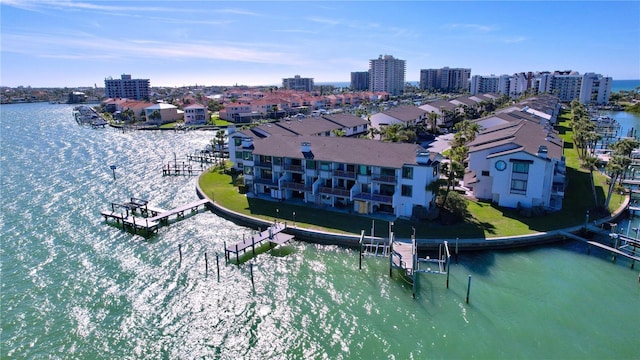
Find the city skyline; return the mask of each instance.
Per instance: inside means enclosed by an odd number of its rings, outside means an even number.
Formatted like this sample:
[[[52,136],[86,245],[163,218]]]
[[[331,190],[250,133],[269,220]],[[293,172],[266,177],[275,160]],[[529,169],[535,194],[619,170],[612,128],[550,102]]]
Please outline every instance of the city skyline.
[[[103,86],[106,78],[129,74],[134,78],[149,78],[152,86],[229,85],[282,85],[282,79],[299,75],[318,83],[349,82],[351,72],[369,70],[369,61],[381,55],[391,55],[406,62],[406,81],[418,81],[421,69],[449,67],[471,68],[471,75],[511,74],[526,71],[569,70],[598,73],[616,80],[640,79],[640,2],[362,2],[276,2],[136,1],[129,2],[4,0],[0,3],[1,31],[0,86],[66,87]]]

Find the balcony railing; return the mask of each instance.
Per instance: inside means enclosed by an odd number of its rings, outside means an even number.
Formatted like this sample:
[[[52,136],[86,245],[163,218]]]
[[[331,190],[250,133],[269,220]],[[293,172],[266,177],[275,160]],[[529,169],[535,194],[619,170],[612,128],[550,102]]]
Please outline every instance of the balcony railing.
[[[285,164],[284,167],[285,170],[288,171],[302,173],[304,172],[303,167],[300,165]]]
[[[255,161],[254,164],[254,166],[258,167],[267,168],[271,169],[273,165],[272,163],[267,162]]]
[[[392,196],[377,194],[361,193],[357,193],[359,194],[354,195],[354,199],[362,200],[366,200],[387,204],[393,204],[393,198]]]
[[[395,184],[397,180],[396,176],[378,175],[373,175],[372,178],[372,180],[378,182],[391,183]]]
[[[272,186],[276,186],[277,184],[276,182],[270,179],[258,178],[254,178],[254,183],[259,184]]]
[[[334,195],[344,197],[349,197],[350,195],[350,191],[344,188],[336,188],[324,187],[320,187],[319,189],[319,193],[322,194]]]
[[[350,179],[354,179],[356,178],[356,174],[355,172],[351,172],[340,170],[334,170],[333,172],[333,176],[336,177],[346,178]]]
[[[294,190],[301,191],[309,192],[312,191],[312,187],[306,185],[302,183],[292,182],[282,182],[281,188],[284,189]]]

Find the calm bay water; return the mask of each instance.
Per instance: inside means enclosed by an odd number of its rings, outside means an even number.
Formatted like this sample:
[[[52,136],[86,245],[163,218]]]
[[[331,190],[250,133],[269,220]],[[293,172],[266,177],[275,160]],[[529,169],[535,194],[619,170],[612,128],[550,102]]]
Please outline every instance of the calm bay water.
[[[163,228],[150,241],[122,231],[104,222],[100,214],[112,202],[123,202],[131,196],[147,199],[155,206],[170,208],[195,200],[195,177],[162,177],[161,164],[207,145],[214,132],[123,132],[77,126],[68,105],[22,104],[0,106],[1,245],[1,358],[222,358],[226,359],[307,358],[419,359],[426,358],[581,358],[605,358],[636,359],[640,357],[640,288],[637,265],[633,271],[627,261],[610,262],[609,255],[595,250],[588,257],[582,244],[570,243],[534,249],[462,254],[458,264],[452,265],[449,290],[442,275],[420,275],[417,300],[411,298],[411,287],[396,274],[389,279],[387,259],[365,258],[360,271],[355,250],[297,242],[253,258],[255,290],[251,286],[248,265],[225,265],[221,255],[220,282],[216,278],[215,252],[222,253],[223,241],[232,242],[251,232],[206,211]],[[465,303],[468,274],[472,276],[470,303]],[[209,253],[209,272],[205,274],[204,253]],[[178,244],[182,244],[183,262],[179,263]],[[117,165],[114,182],[109,165]]]

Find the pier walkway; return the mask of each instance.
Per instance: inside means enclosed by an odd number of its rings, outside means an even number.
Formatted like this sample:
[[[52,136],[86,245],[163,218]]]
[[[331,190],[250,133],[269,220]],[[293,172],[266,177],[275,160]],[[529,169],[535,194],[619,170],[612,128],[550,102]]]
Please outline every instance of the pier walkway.
[[[634,261],[640,261],[640,241],[620,234],[612,234],[616,236],[611,239],[614,243],[613,246],[609,246],[600,242],[587,239],[568,232],[562,231],[561,235],[571,239],[586,243],[590,246],[594,246],[610,252],[614,255],[614,261],[615,259],[615,254],[632,260],[632,266]]]
[[[236,260],[239,264],[239,253],[241,252],[245,253],[250,247],[255,256],[255,247],[260,245],[264,242],[269,242],[269,243],[277,246],[285,243],[293,239],[293,235],[282,233],[287,227],[285,223],[275,223],[274,225],[269,227],[265,230],[253,235],[249,238],[243,238],[243,240],[234,244],[227,246],[225,245],[225,257],[228,262],[232,253],[235,254]]]
[[[106,211],[100,212],[106,221],[114,220],[118,223],[122,223],[123,231],[128,229],[136,234],[140,232],[148,234],[156,233],[161,224],[168,224],[169,218],[175,214],[178,220],[185,218],[185,212],[189,210],[193,213],[197,212],[199,208],[209,203],[209,199],[202,199],[168,210],[149,206],[147,200],[137,199],[132,197],[128,203],[121,204],[115,203],[111,204],[111,211]],[[117,208],[124,211],[117,212]],[[141,216],[136,216],[139,211]]]

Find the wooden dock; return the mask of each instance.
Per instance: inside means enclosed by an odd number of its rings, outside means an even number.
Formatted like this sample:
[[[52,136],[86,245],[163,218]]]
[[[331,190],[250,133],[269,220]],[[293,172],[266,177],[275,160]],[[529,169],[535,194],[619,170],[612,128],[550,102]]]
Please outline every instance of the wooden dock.
[[[163,176],[170,176],[172,175],[177,176],[181,175],[190,176],[198,174],[194,169],[192,164],[183,162],[179,163],[174,161],[173,163],[169,162],[165,165],[163,165],[162,170]]]
[[[615,256],[618,255],[632,260],[632,268],[635,261],[640,261],[640,241],[620,234],[613,234],[617,235],[611,239],[613,242],[613,246],[609,246],[600,242],[591,240],[566,232],[560,232],[560,234],[568,238],[588,244],[590,246],[594,246],[610,252],[614,255],[613,259],[615,262]]]
[[[192,213],[197,212],[200,207],[208,203],[209,199],[201,199],[175,208],[170,210],[166,210],[149,206],[146,200],[131,198],[130,202],[122,204],[111,203],[112,211],[106,211],[100,212],[106,221],[113,220],[122,225],[124,230],[130,230],[136,234],[151,234],[156,233],[161,224],[168,224],[170,216],[176,215],[176,219],[184,219],[186,210]],[[117,209],[121,210],[118,213]]]
[[[231,254],[235,254],[236,262],[239,263],[239,252],[246,253],[250,247],[255,256],[255,247],[260,245],[265,242],[275,246],[283,244],[293,239],[293,235],[286,234],[282,232],[286,229],[286,224],[282,223],[275,223],[275,224],[263,231],[248,238],[243,238],[243,240],[234,244],[227,246],[225,245],[225,257],[228,262],[230,260]]]

